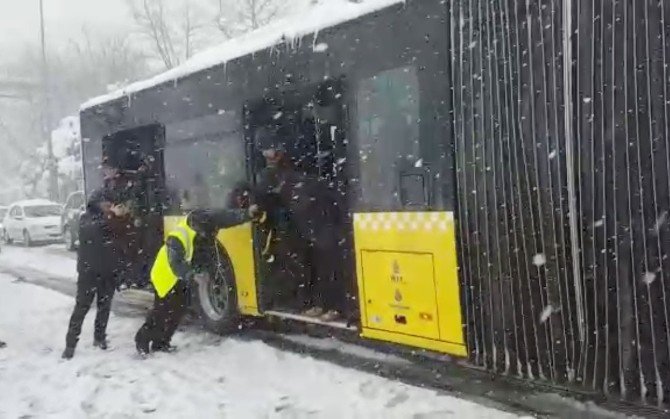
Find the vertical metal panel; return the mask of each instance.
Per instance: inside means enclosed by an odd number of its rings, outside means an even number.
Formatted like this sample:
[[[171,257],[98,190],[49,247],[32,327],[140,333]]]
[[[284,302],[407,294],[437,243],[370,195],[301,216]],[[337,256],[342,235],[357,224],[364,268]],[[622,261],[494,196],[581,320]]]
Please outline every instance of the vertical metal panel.
[[[467,330],[472,361],[494,371],[584,387],[638,401],[666,405],[670,396],[670,180],[669,108],[670,0],[451,0],[449,6],[452,21],[451,46],[461,260]]]
[[[668,86],[667,70],[668,16],[668,1],[605,0],[581,1],[574,21],[578,27],[576,60],[577,150],[581,157],[579,186],[581,204],[580,215],[583,248],[582,261],[588,314],[583,371],[585,385],[595,389],[616,392],[627,398],[662,404],[667,403],[670,383],[668,316],[668,251],[670,247],[667,217],[670,206],[668,183],[670,170],[667,128]]]
[[[574,380],[577,326],[568,217],[563,78],[562,3],[558,1],[463,0],[450,2],[453,26],[452,55],[461,237],[462,272],[465,283],[466,316],[473,361],[500,372],[561,382]]]

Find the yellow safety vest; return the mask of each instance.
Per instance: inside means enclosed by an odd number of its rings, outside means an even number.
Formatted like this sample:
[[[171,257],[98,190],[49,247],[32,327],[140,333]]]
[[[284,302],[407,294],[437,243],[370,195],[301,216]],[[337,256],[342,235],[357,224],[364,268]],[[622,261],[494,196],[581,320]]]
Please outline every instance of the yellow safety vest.
[[[178,281],[178,277],[172,270],[169,263],[167,251],[167,246],[164,244],[159,251],[151,270],[151,281],[158,296],[161,298],[165,297],[174,287]],[[168,234],[167,238],[173,237],[180,241],[185,251],[185,261],[190,264],[192,260],[194,252],[194,243],[196,236],[196,232],[190,227],[185,219],[178,224],[177,227]]]

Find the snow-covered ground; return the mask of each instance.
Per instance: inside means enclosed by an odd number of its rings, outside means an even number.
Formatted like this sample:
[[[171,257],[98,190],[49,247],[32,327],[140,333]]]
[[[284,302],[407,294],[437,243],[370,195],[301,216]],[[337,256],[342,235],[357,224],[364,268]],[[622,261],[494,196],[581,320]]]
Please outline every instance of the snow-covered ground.
[[[0,338],[8,343],[8,347],[0,350],[0,418],[38,417],[57,418],[122,418],[145,417],[170,418],[301,418],[305,417],[326,418],[506,418],[514,415],[431,390],[411,386],[289,352],[284,352],[260,342],[234,338],[223,338],[194,330],[178,331],[174,343],[180,347],[176,354],[159,354],[142,361],[135,355],[132,337],[142,321],[141,317],[111,316],[109,336],[114,348],[106,353],[91,347],[93,313],[88,317],[75,358],[68,362],[60,360],[68,318],[73,305],[73,298],[16,279],[6,274],[0,274]],[[0,267],[11,265],[16,269],[22,262],[34,269],[54,267],[56,276],[74,276],[71,256],[53,247],[26,249],[4,247],[0,262]]]
[[[51,245],[31,248],[27,249],[22,247],[2,245],[2,249],[0,252],[0,269],[5,268],[27,270],[36,270],[53,275],[55,277],[66,278],[76,282],[76,257],[74,252],[69,252],[65,250],[65,246],[60,244]]]

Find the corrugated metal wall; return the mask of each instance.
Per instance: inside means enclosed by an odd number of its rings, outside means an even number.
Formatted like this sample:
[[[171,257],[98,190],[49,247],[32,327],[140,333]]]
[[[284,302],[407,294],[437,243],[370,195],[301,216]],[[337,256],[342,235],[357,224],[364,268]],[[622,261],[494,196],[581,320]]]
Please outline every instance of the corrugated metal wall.
[[[668,299],[670,295],[670,231],[667,220],[670,203],[670,152],[668,130],[669,84],[668,75],[670,2],[666,0],[582,0],[577,3],[575,17],[579,30],[575,37],[577,68],[575,75],[575,98],[576,134],[574,139],[578,157],[581,235],[583,288],[586,302],[585,319],[588,331],[584,344],[586,352],[582,365],[583,380],[589,387],[620,391],[627,397],[668,402],[670,386],[670,347]]]
[[[457,165],[459,236],[466,323],[472,362],[503,373],[595,389],[653,403],[668,403],[670,383],[669,301],[670,297],[670,227],[667,222],[670,209],[670,152],[668,131],[670,31],[670,0],[550,0],[451,0],[448,4],[451,13],[452,73]]]

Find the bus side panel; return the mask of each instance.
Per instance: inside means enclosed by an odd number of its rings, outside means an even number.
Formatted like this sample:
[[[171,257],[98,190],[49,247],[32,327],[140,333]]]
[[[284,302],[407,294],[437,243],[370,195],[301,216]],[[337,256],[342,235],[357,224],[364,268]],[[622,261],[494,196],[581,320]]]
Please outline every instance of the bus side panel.
[[[256,277],[251,223],[247,223],[237,226],[219,231],[218,239],[227,251],[232,262],[235,274],[238,304],[240,313],[244,315],[259,316],[258,304],[256,288]]]
[[[375,339],[388,341],[461,356],[468,356],[463,334],[453,212],[401,212],[397,213],[370,213],[354,215],[354,231],[356,255],[356,264],[362,327],[362,336]]]
[[[259,316],[256,287],[256,281],[254,257],[252,234],[252,227],[251,223],[246,223],[238,226],[226,229],[220,231],[217,237],[219,241],[226,250],[230,258],[235,276],[238,303],[238,307],[241,314],[252,316]],[[183,216],[166,216],[164,219],[164,230],[167,232],[171,231],[183,218]]]

